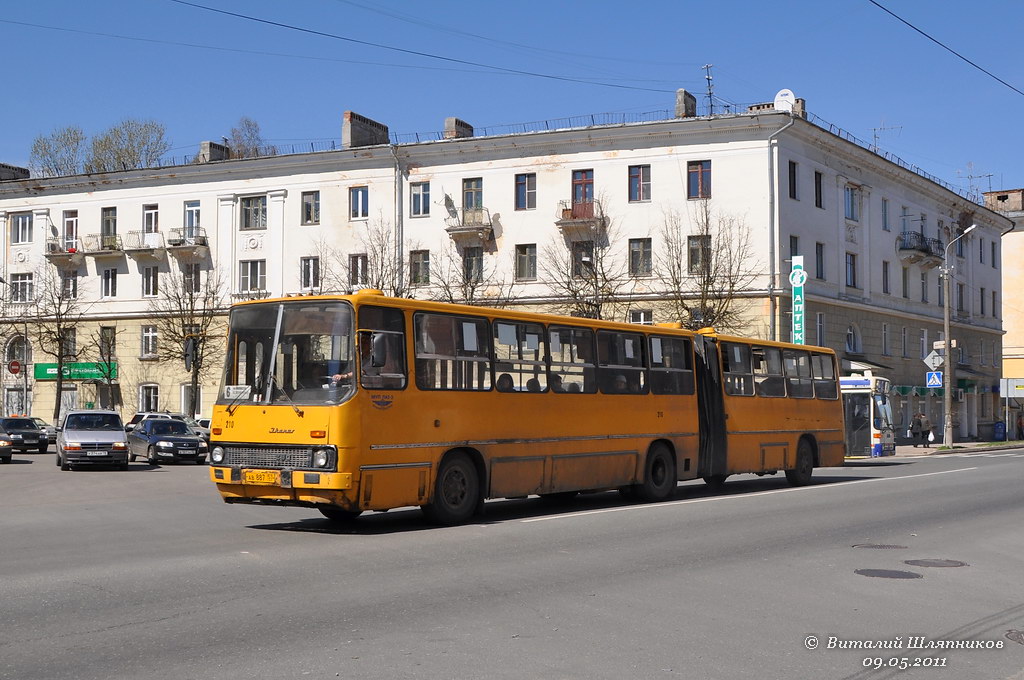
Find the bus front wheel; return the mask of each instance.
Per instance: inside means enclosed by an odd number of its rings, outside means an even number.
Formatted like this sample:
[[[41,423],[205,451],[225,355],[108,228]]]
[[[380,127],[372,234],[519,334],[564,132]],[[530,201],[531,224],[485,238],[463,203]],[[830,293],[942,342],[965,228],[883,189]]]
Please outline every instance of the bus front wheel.
[[[479,502],[480,492],[480,483],[476,469],[469,457],[463,453],[455,453],[446,457],[442,463],[436,478],[432,502],[421,507],[429,521],[443,525],[455,525],[467,521],[475,512]]]
[[[811,481],[814,464],[813,455],[810,444],[804,439],[798,444],[796,458],[796,466],[792,469],[785,471],[786,477],[790,485],[795,486],[801,486],[808,485]]]
[[[663,444],[659,443],[652,446],[647,455],[645,463],[643,481],[633,487],[633,495],[640,500],[649,502],[666,500],[672,498],[677,485],[675,461],[671,450]]]

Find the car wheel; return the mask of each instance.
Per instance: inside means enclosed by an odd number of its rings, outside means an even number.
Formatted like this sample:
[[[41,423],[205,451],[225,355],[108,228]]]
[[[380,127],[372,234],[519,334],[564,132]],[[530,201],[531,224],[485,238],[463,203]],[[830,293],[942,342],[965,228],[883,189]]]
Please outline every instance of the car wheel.
[[[7,456],[0,459],[5,464],[10,464],[12,460],[12,456]]]
[[[136,458],[135,454],[129,451],[128,456],[128,461],[131,462],[135,462]]]
[[[205,457],[198,457],[196,460],[196,464],[199,465],[203,465],[207,462]]]
[[[67,462],[65,458],[58,456],[58,461],[60,465],[60,469],[63,471],[67,471],[71,470],[71,466],[69,462]]]
[[[147,458],[148,464],[153,466],[157,466],[158,464],[155,451],[155,447],[149,446],[147,453]]]
[[[40,444],[38,451],[41,453],[45,454],[48,450],[48,444]]]

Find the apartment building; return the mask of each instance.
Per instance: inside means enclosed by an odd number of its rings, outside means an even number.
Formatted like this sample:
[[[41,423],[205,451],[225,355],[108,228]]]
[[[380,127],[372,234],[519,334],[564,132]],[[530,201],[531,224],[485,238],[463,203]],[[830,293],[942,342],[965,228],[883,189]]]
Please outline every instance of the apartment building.
[[[655,119],[480,136],[465,122],[451,117],[436,140],[392,144],[386,125],[346,111],[340,150],[229,160],[221,146],[205,142],[194,164],[110,173],[34,179],[18,168],[0,167],[0,230],[3,248],[5,358],[33,365],[29,373],[3,373],[4,409],[20,413],[24,397],[37,415],[52,412],[56,385],[35,333],[18,323],[45,281],[76,297],[83,315],[75,347],[68,347],[63,404],[113,405],[125,410],[179,409],[188,401],[188,377],[180,363],[159,360],[162,339],[154,319],[171,275],[190,287],[222,283],[225,303],[253,297],[344,291],[371,285],[413,296],[507,304],[536,310],[588,313],[639,323],[700,322],[698,279],[710,260],[732,251],[735,323],[744,334],[786,340],[792,338],[793,316],[789,278],[794,256],[802,257],[807,276],[803,314],[806,342],[836,348],[846,371],[869,369],[892,378],[900,418],[920,410],[942,422],[942,390],[927,386],[923,359],[943,337],[944,295],[938,270],[946,263],[952,270],[950,305],[956,374],[955,412],[958,437],[985,436],[997,414],[1002,329],[1001,235],[1010,221],[960,192],[812,117],[801,100],[776,102],[725,115],[697,116],[694,97],[680,90],[674,111]],[[95,376],[104,334],[116,348],[116,381]],[[215,370],[200,385],[202,412],[208,413],[217,393]]]

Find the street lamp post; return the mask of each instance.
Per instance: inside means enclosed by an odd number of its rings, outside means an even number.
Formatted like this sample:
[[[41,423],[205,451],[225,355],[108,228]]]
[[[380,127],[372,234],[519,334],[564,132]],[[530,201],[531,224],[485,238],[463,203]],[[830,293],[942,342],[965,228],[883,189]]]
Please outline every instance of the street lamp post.
[[[957,241],[965,236],[978,226],[973,224],[946,245],[943,258],[943,263],[940,269],[943,279],[943,289],[944,293],[943,306],[944,338],[944,359],[943,386],[944,414],[943,443],[944,447],[952,447],[953,441],[952,394],[954,363],[952,352],[950,321],[950,303],[951,287],[950,283],[952,268],[948,261],[949,249]]]

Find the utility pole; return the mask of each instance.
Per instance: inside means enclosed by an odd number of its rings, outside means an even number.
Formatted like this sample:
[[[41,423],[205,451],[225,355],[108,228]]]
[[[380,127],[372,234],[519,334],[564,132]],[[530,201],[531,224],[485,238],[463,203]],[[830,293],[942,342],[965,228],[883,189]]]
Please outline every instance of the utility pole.
[[[712,64],[705,64],[703,68],[705,69],[706,73],[705,79],[706,78],[708,87],[707,94],[709,102],[709,115],[714,115],[713,83],[713,77],[711,73]]]
[[[952,393],[954,368],[953,347],[951,339],[950,306],[951,285],[950,280],[953,268],[948,262],[949,249],[957,241],[976,228],[977,224],[972,224],[955,238],[951,239],[944,249],[943,263],[940,269],[943,279],[944,292],[943,307],[944,341],[943,391],[944,411],[943,445],[952,448],[953,442]]]

